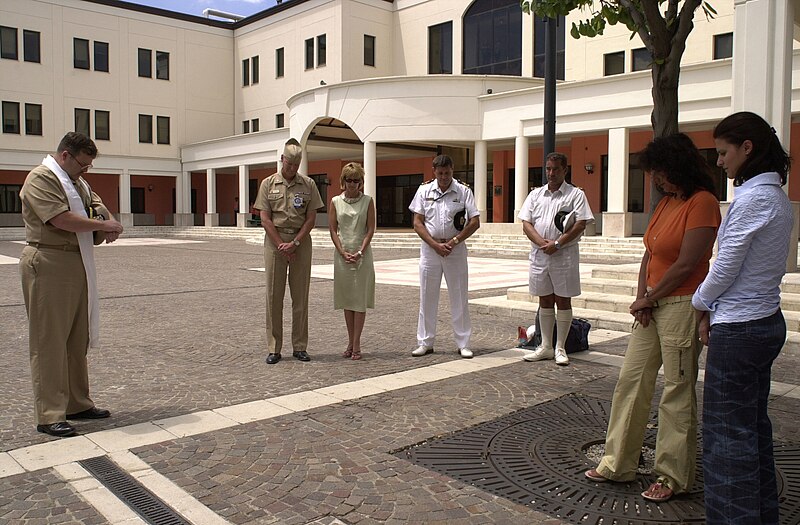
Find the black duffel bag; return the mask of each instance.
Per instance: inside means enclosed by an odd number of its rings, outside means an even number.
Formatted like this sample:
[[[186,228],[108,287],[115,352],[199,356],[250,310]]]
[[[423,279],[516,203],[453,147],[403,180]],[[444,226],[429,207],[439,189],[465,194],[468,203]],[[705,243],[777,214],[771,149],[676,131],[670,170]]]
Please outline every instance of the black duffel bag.
[[[588,335],[592,325],[585,319],[581,318],[573,318],[568,336],[565,343],[565,349],[568,354],[576,352],[585,351],[589,349]],[[542,343],[542,338],[539,315],[538,309],[537,311],[534,334],[526,341],[518,347],[532,350],[537,348]],[[554,326],[552,342],[556,342],[557,328]]]

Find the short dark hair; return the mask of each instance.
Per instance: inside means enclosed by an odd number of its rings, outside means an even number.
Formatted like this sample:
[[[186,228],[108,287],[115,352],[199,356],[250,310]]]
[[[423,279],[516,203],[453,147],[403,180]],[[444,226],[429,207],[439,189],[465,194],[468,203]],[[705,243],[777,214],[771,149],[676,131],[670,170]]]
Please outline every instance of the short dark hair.
[[[57,153],[61,153],[62,151],[66,151],[75,156],[81,153],[88,155],[94,159],[97,156],[98,152],[96,145],[88,136],[78,132],[68,132],[61,140],[57,148]]]
[[[453,169],[454,165],[452,158],[447,155],[439,155],[434,158],[432,164],[433,168],[444,168],[449,167]]]
[[[753,146],[753,150],[740,167],[735,175],[734,186],[739,186],[756,175],[767,172],[776,172],[780,174],[781,186],[786,184],[791,164],[791,159],[784,149],[773,128],[760,116],[751,112],[737,112],[727,117],[717,124],[713,132],[713,137],[724,141],[737,147],[741,146],[745,140],[750,140]]]
[[[545,163],[548,161],[557,161],[561,163],[562,167],[566,169],[568,166],[568,160],[566,155],[562,153],[556,152],[552,152],[547,155],[545,159]]]
[[[685,200],[698,191],[705,190],[715,194],[715,185],[711,173],[710,167],[690,138],[681,132],[667,136],[655,138],[643,150],[638,153],[639,167],[645,171],[659,171],[664,173],[668,182],[680,188]]]

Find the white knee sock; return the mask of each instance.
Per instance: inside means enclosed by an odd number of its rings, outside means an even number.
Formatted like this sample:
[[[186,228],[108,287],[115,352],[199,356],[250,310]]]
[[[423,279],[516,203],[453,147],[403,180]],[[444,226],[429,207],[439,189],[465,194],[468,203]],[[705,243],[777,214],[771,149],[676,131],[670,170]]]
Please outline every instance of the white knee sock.
[[[570,328],[573,317],[572,309],[563,310],[559,309],[555,315],[557,330],[557,335],[556,348],[565,348],[565,344]]]
[[[553,349],[553,344],[552,337],[554,328],[556,324],[556,315],[555,308],[540,308],[539,313],[539,321],[541,326],[542,338],[542,347],[549,349]]]

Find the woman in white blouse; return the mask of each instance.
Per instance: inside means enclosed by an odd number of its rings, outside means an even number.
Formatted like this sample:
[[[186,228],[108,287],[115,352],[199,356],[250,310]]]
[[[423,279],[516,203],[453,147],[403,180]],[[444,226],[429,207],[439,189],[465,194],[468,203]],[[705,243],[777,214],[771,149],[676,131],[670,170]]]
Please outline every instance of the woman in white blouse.
[[[719,230],[717,259],[692,300],[698,313],[700,340],[708,346],[704,386],[703,432],[704,449],[703,456],[706,523],[710,525],[748,523],[779,524],[779,508],[773,454],[772,429],[767,410],[772,364],[786,341],[786,326],[780,307],[780,287],[792,239],[793,213],[788,197],[781,187],[786,183],[791,161],[770,125],[755,113],[738,112],[718,123],[713,133],[718,154],[718,165],[724,169],[736,188],[734,198]]]

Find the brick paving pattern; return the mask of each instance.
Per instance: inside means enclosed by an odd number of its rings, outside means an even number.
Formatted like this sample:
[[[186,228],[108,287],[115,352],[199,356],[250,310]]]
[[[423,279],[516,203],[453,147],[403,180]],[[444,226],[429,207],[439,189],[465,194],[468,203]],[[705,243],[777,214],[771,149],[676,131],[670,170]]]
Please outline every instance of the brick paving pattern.
[[[109,523],[101,515],[56,474],[49,469],[0,479],[0,524],[50,525],[59,524],[72,524],[103,525]]]

